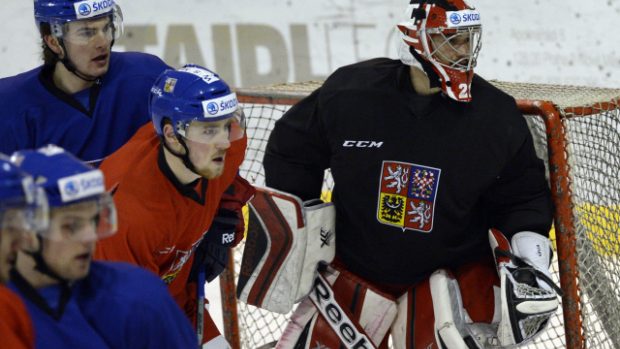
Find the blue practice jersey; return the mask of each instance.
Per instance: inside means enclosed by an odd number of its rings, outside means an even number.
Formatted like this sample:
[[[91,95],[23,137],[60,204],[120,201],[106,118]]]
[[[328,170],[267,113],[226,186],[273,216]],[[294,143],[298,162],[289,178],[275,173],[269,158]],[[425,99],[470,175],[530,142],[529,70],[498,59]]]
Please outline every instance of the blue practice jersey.
[[[105,262],[93,262],[88,277],[77,282],[69,289],[63,290],[61,286],[57,285],[34,290],[17,273],[13,272],[10,287],[23,298],[32,319],[35,334],[36,348],[52,349],[57,348],[112,348],[116,349],[129,348],[136,349],[197,348],[197,337],[185,315],[171,297],[162,281],[153,274],[145,270],[125,263]]]
[[[0,79],[0,153],[10,154],[16,150],[37,148],[49,144],[55,144],[64,148],[83,160],[97,165],[104,158],[112,153],[125,143],[141,126],[150,121],[148,110],[148,104],[150,89],[161,72],[169,67],[161,60],[155,56],[143,53],[130,52],[124,53],[112,52],[108,72],[91,88],[69,96],[60,90],[51,82],[52,68],[43,66],[16,76]]]

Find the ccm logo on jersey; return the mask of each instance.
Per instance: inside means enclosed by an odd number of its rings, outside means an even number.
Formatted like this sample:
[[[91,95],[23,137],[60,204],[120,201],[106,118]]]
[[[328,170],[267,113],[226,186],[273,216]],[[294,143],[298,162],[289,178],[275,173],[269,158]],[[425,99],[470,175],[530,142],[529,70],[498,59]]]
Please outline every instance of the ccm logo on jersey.
[[[374,348],[373,344],[364,334],[359,331],[349,317],[335,300],[333,292],[325,280],[321,275],[317,275],[314,281],[314,286],[309,296],[313,302],[330,326],[335,332],[343,343],[346,348],[357,349],[369,349]]]
[[[366,148],[379,148],[383,145],[383,141],[378,142],[376,141],[368,141],[364,140],[360,141],[352,140],[345,140],[342,146],[345,147]]]

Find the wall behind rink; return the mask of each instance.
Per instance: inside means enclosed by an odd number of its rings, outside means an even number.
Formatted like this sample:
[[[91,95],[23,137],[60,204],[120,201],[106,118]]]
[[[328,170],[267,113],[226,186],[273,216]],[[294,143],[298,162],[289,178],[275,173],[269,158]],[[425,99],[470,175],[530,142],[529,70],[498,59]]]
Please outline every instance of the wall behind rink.
[[[290,81],[322,79],[339,66],[378,56],[396,57],[396,33],[393,26],[400,20],[407,1],[403,0],[196,0],[119,0],[125,17],[125,36],[115,45],[117,50],[137,50],[156,54],[175,67],[190,62],[201,64],[214,69],[235,86],[249,86]],[[620,57],[615,25],[620,13],[620,0],[593,0],[586,2],[579,0],[470,0],[481,12],[484,25],[482,50],[477,72],[486,78],[510,81],[568,84],[608,87],[620,87]],[[0,76],[9,76],[39,65],[39,42],[32,15],[32,0],[2,0],[0,42]]]

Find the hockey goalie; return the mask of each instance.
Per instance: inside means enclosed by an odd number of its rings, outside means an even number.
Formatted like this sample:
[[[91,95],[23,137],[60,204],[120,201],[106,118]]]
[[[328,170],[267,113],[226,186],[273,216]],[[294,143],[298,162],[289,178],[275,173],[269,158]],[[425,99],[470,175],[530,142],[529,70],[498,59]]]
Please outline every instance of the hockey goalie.
[[[282,349],[323,348],[387,348],[389,339],[394,349],[459,349],[513,347],[530,341],[543,332],[559,304],[558,291],[548,274],[552,251],[548,237],[553,210],[543,162],[536,155],[530,131],[513,98],[474,73],[482,33],[481,14],[462,0],[410,0],[405,19],[397,26],[401,34],[400,59],[378,58],[338,68],[318,89],[292,107],[274,124],[263,159],[267,186],[277,191],[277,200],[254,206],[250,224],[264,231],[260,240],[248,235],[244,263],[242,267],[240,299],[256,305],[284,313],[299,302],[277,346]],[[332,198],[334,217],[324,218],[307,203],[320,196],[325,170],[330,169],[334,182]],[[335,234],[335,255],[322,253],[321,232]],[[295,242],[306,240],[306,248],[295,248]]]
[[[298,197],[269,188],[258,188],[257,193],[250,203],[249,228],[238,285],[238,296],[242,301],[274,312],[285,313],[291,311],[295,303],[300,302],[278,344],[278,348],[314,348],[317,342],[327,348],[387,348],[388,333],[392,336],[392,348],[479,349],[509,347],[529,341],[542,331],[557,309],[559,289],[551,279],[548,270],[552,252],[548,238],[533,232],[521,232],[514,235],[511,242],[498,230],[490,229],[488,233],[489,243],[495,262],[489,260],[470,263],[451,269],[438,269],[427,278],[411,286],[376,284],[347,271],[334,256],[335,213],[332,205],[318,201],[302,202]]]

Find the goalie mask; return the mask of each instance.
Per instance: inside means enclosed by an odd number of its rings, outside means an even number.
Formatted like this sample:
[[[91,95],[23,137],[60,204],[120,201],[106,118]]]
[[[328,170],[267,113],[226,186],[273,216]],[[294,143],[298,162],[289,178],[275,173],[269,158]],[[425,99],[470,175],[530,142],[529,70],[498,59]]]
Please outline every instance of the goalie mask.
[[[471,84],[474,74],[474,69],[480,48],[481,26],[480,15],[475,9],[466,4],[464,0],[411,0],[406,12],[407,18],[397,26],[402,34],[402,40],[399,54],[402,62],[422,69],[429,78],[431,87],[439,87],[450,98],[460,102],[471,102]]]

